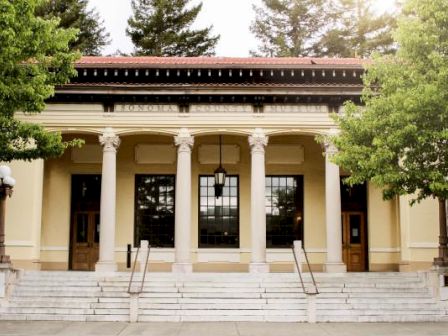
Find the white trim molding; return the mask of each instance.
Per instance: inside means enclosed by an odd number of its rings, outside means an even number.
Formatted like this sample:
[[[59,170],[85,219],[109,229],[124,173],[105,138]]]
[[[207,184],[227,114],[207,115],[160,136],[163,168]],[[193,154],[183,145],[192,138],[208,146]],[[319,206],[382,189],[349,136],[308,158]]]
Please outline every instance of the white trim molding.
[[[241,249],[215,249],[201,248],[194,251],[197,255],[197,262],[225,262],[238,263],[240,262],[240,258],[242,251]]]
[[[151,247],[150,250],[149,261],[156,262],[174,262],[175,249],[173,248],[163,248]],[[116,247],[114,252],[122,253],[126,253],[127,251],[127,247]],[[134,246],[131,250],[132,256],[132,260],[134,260],[136,251],[138,250]]]
[[[401,251],[402,250],[398,247],[380,247],[376,248],[370,248],[369,251],[371,253],[397,253]]]
[[[437,244],[439,243],[431,242],[414,242],[409,244],[409,248],[416,249],[437,249],[439,245]]]
[[[31,241],[30,241],[12,240],[5,242],[5,246],[10,247],[33,247],[36,245]]]
[[[68,252],[69,250],[70,249],[66,246],[42,246],[40,250],[43,251],[61,251]]]

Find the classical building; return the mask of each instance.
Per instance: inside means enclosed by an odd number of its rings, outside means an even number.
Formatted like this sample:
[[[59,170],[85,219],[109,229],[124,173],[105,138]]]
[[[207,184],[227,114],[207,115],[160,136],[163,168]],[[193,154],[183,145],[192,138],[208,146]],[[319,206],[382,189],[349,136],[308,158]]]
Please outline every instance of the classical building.
[[[27,163],[15,162],[11,164],[17,184],[7,207],[6,236],[7,251],[16,267],[47,270],[126,270],[127,244],[137,246],[141,240],[148,240],[152,247],[150,257],[152,270],[165,271],[230,271],[275,272],[292,270],[293,256],[290,247],[293,240],[302,240],[315,270],[332,272],[349,271],[386,271],[428,269],[437,253],[438,217],[437,202],[429,200],[410,208],[407,196],[383,202],[381,191],[369,183],[351,188],[340,183],[345,173],[328,160],[334,149],[316,142],[316,137],[336,131],[330,114],[342,112],[345,100],[361,101],[363,66],[359,59],[272,58],[194,58],[84,57],[76,65],[78,76],[69,84],[59,87],[43,113],[35,115],[18,115],[19,119],[43,124],[48,130],[62,132],[64,139],[84,138],[85,146],[68,150],[61,158]],[[221,164],[228,174],[220,197],[215,197],[214,171]]]

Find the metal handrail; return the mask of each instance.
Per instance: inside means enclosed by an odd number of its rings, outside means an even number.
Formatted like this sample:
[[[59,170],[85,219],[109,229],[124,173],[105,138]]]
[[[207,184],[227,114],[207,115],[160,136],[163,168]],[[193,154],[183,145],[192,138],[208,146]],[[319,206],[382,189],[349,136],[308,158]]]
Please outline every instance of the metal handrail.
[[[316,281],[315,280],[314,275],[311,268],[308,257],[306,250],[303,245],[302,247],[305,257],[309,272],[310,273],[314,288],[315,288],[315,293],[313,294],[319,294],[319,293]]]
[[[301,270],[294,246],[292,246],[292,250],[295,262],[298,272],[302,287],[304,293],[307,294],[311,295],[315,295],[319,294],[319,293],[315,279],[312,271],[310,265],[306,251],[302,246],[302,248],[304,252],[306,261],[311,277],[315,291],[313,292],[308,292],[306,288],[303,279],[302,275]]]
[[[131,289],[135,272],[135,268],[137,263],[139,251],[140,251],[140,247],[137,248],[137,252],[136,253],[133,267],[128,287],[128,293],[131,294],[140,294],[143,290],[145,280],[147,271],[147,267],[149,258],[150,250],[151,246],[148,246],[147,254],[145,260],[145,264],[142,278],[141,282],[140,289],[135,291],[131,291]]]

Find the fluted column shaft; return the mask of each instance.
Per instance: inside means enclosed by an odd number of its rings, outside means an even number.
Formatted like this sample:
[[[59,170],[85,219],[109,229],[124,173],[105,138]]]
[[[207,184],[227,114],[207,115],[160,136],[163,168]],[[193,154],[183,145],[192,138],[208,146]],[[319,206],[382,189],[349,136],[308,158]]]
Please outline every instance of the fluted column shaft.
[[[192,272],[191,255],[191,197],[191,155],[194,139],[190,134],[187,129],[181,129],[179,133],[175,138],[175,145],[178,147],[177,152],[177,169],[176,180],[175,203],[175,262],[171,271],[183,273]]]
[[[251,273],[262,273],[269,272],[269,266],[266,262],[266,222],[265,199],[265,147],[268,142],[268,138],[261,129],[256,129],[253,134],[249,137],[249,143],[251,150],[251,248],[252,246],[251,263],[249,269]]]
[[[325,147],[325,197],[326,219],[326,229],[327,255],[326,262],[324,266],[326,272],[346,272],[346,266],[343,262],[342,253],[342,233],[341,210],[341,202],[340,179],[339,167],[330,160],[332,155],[336,154],[336,148],[330,144]]]
[[[106,128],[103,134],[98,138],[103,148],[102,176],[101,187],[100,220],[100,234],[99,259],[95,268],[97,272],[113,272],[117,270],[117,265],[115,261],[115,238],[116,216],[116,157],[117,149],[120,144],[120,140],[111,128]]]

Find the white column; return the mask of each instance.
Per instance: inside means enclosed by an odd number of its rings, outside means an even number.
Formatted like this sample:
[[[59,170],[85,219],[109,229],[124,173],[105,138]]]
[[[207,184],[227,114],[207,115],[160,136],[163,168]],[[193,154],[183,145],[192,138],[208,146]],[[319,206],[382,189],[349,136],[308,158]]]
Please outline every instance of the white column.
[[[100,221],[100,233],[99,260],[96,265],[95,270],[98,272],[113,272],[117,270],[117,265],[115,261],[115,235],[116,213],[116,157],[117,149],[120,144],[120,139],[115,134],[112,128],[106,128],[103,134],[99,137],[99,141],[103,147],[102,177],[101,186]]]
[[[341,211],[340,175],[338,166],[330,161],[331,157],[336,152],[336,148],[332,145],[328,144],[325,147],[325,195],[326,217],[327,258],[324,267],[324,271],[336,273],[346,272],[346,266],[343,262],[342,257],[342,234]]]
[[[268,142],[268,138],[264,133],[262,129],[256,129],[249,138],[249,144],[251,148],[251,245],[252,251],[249,269],[250,273],[265,273],[269,272],[269,266],[266,262],[266,222],[265,199],[265,147]]]
[[[192,272],[191,253],[191,208],[192,204],[191,199],[191,155],[194,139],[186,128],[182,128],[175,138],[175,144],[178,148],[177,153],[177,170],[176,179],[175,202],[175,262],[172,267],[172,272],[185,273]]]

